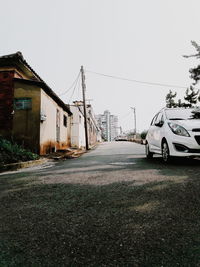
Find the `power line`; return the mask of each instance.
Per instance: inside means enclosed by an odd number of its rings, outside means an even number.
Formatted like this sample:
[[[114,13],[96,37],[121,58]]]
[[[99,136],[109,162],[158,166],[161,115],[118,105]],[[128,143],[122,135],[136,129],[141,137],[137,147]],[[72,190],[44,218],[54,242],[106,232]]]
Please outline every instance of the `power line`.
[[[73,96],[78,83],[80,76],[80,71],[79,74],[75,82],[74,88],[72,93],[69,99],[68,103],[70,103],[71,100]]]
[[[124,115],[119,117],[120,119],[121,120],[127,117],[131,114],[133,113],[131,111],[129,112],[128,113]]]
[[[80,99],[80,95],[81,83],[81,79],[79,79],[78,86],[77,99]]]
[[[122,122],[128,121],[127,120],[129,119],[130,121],[130,117],[132,117],[131,111],[130,113],[125,116],[121,118],[119,117],[120,124]]]
[[[76,84],[80,76],[80,70],[78,74],[78,75],[75,80],[72,84],[67,90],[57,96],[61,96],[66,94],[73,88],[74,84]]]
[[[86,72],[94,74],[101,76],[107,77],[115,79],[127,81],[132,82],[143,84],[151,85],[160,86],[173,88],[172,87],[178,88],[182,88],[187,89],[187,87],[183,86],[175,85],[165,84],[163,83],[151,82],[138,80],[126,78],[117,76],[109,75],[101,73],[88,70]]]

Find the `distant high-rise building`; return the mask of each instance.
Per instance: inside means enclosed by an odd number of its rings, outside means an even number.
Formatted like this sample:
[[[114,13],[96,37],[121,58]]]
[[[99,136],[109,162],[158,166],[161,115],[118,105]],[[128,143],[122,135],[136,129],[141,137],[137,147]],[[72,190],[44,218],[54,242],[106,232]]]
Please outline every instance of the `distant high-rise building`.
[[[102,129],[102,136],[105,141],[113,141],[118,135],[118,129],[119,131],[118,122],[118,117],[114,115],[111,115],[109,111],[107,110],[103,112],[105,113],[104,114],[100,114],[96,116],[96,118],[98,122],[99,127]]]

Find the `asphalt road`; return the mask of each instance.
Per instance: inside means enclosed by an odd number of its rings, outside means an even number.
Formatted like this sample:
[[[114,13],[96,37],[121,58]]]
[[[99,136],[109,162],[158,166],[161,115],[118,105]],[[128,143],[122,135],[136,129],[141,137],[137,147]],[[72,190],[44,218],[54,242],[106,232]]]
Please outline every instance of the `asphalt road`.
[[[0,211],[0,251],[0,262],[4,262],[2,266],[132,266],[140,267],[159,266],[200,266],[200,209],[200,160],[194,160],[182,159],[169,164],[163,164],[161,156],[155,156],[151,161],[145,158],[143,145],[127,142],[102,143],[101,145],[78,158],[55,162],[49,162],[44,165],[20,170],[16,172],[0,173]]]
[[[41,183],[64,183],[99,184],[99,185],[108,184],[115,182],[132,182],[136,185],[152,182],[157,182],[169,180],[170,181],[174,181],[187,179],[191,176],[200,176],[200,160],[196,159],[197,160],[182,159],[176,160],[169,164],[163,164],[161,156],[156,156],[151,160],[147,160],[145,156],[145,149],[144,145],[124,141],[122,142],[106,142],[99,145],[94,149],[89,151],[78,158],[55,162],[54,160],[40,166],[36,166],[31,168],[22,169],[15,172],[2,173],[1,175],[11,176],[15,175],[16,177],[22,173],[27,173],[27,175],[39,178]]]

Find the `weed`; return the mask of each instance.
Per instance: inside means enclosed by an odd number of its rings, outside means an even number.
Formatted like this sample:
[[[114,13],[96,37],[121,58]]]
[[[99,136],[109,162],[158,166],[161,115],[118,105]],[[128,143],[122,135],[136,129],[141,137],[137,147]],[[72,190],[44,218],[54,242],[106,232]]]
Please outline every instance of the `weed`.
[[[3,164],[16,163],[14,162],[24,161],[35,160],[39,158],[39,156],[38,155],[31,152],[18,145],[18,144],[0,137],[0,165]]]

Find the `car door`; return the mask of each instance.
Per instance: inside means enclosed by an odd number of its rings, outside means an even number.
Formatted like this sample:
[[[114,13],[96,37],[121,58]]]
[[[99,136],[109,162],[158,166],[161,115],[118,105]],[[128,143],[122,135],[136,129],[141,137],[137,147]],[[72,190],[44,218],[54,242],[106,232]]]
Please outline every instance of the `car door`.
[[[163,133],[162,135],[164,120],[163,113],[161,112],[159,112],[154,122],[154,137],[153,135],[154,143],[154,148],[157,152],[161,153],[161,140]]]
[[[155,122],[157,118],[158,114],[156,114],[152,120],[151,123],[150,127],[148,131],[147,137],[148,143],[150,147],[150,150],[155,150],[156,146],[155,135],[156,137],[155,130],[156,132]]]

